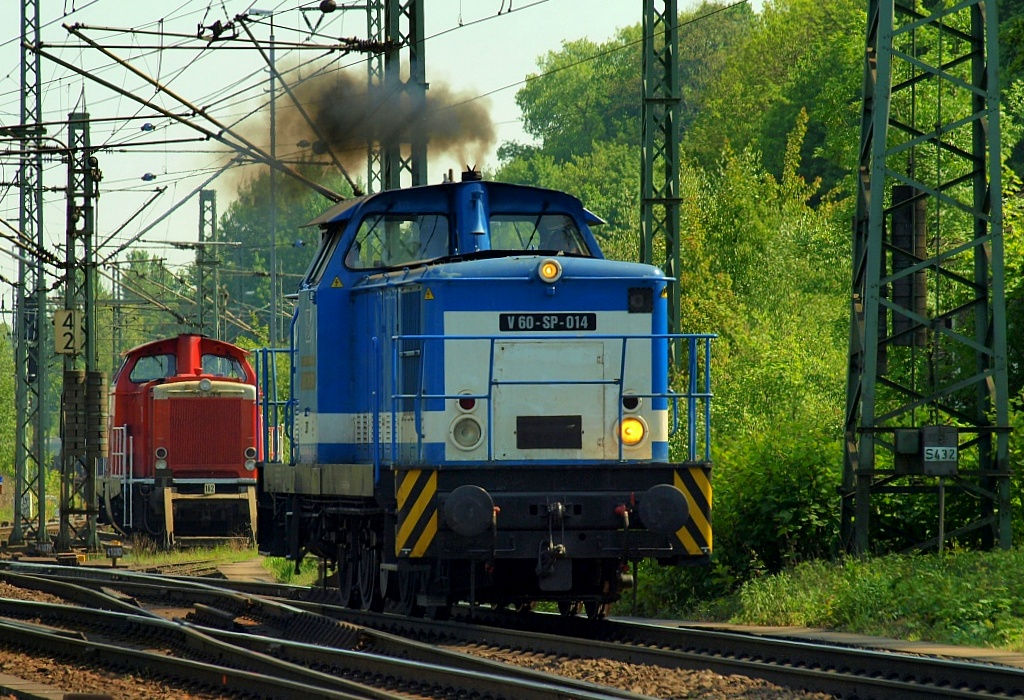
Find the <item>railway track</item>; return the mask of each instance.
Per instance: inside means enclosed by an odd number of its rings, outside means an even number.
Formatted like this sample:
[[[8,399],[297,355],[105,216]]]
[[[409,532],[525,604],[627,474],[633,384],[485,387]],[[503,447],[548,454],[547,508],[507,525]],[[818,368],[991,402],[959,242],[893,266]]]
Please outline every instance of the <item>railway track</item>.
[[[112,667],[151,671],[160,677],[236,693],[251,693],[263,697],[302,698],[424,698],[479,697],[536,700],[561,700],[565,698],[641,700],[644,696],[567,678],[560,678],[452,651],[383,632],[358,628],[278,601],[256,598],[196,582],[167,586],[156,576],[32,565],[0,568],[0,581],[66,599],[67,604],[0,599],[1,635],[24,647],[42,649]]]
[[[299,665],[315,663],[308,646],[327,638],[328,620],[358,632],[358,651],[373,655],[373,659],[402,658],[450,673],[455,670],[486,675],[486,689],[493,694],[495,680],[510,674],[508,665],[454,660],[481,657],[531,656],[534,660],[599,658],[666,669],[701,669],[762,679],[787,687],[848,698],[1024,698],[1024,671],[1013,667],[769,637],[718,630],[663,626],[619,621],[593,621],[539,613],[519,614],[461,608],[451,621],[442,622],[354,611],[331,604],[331,592],[274,584],[189,579],[184,577],[155,577],[99,570],[46,568],[45,577],[85,589],[112,591],[171,610],[190,608],[191,622],[211,638],[267,655],[273,654]],[[571,697],[585,697],[577,693],[605,693],[607,697],[639,697],[589,685],[571,688]],[[417,676],[424,698],[442,687],[421,674]],[[332,674],[352,674],[341,660],[331,661]],[[528,697],[517,688],[502,697]],[[378,670],[369,673],[384,676],[392,671]],[[532,680],[535,674],[527,673],[521,679]]]

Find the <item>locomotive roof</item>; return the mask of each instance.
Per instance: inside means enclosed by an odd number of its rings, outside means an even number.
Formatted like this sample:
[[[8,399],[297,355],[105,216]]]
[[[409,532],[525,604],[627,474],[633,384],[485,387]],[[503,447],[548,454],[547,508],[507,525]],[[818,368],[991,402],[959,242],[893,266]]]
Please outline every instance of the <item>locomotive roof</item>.
[[[192,336],[200,338],[206,343],[219,349],[233,350],[241,353],[246,356],[252,355],[248,350],[224,341],[219,340],[200,334],[186,334],[159,339],[140,344],[121,353],[124,357],[130,354],[135,354],[164,347],[176,348],[177,343],[179,338],[188,336]]]
[[[540,209],[543,203],[558,202],[565,210],[577,210],[588,225],[598,225],[606,222],[584,207],[577,197],[561,191],[532,186],[480,180],[462,181],[392,190],[350,198],[339,202],[311,221],[305,226],[322,226],[347,221],[366,205],[399,205],[412,201],[417,207],[432,203],[440,212],[448,207],[451,188],[485,186],[492,201],[509,201],[528,207],[532,204]]]

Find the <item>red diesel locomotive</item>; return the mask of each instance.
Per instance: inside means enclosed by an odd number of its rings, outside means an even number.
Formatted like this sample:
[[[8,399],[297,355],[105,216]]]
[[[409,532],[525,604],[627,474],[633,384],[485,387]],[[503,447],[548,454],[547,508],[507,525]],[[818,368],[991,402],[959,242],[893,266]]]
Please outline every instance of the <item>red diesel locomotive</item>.
[[[127,533],[144,533],[172,545],[186,538],[256,537],[256,465],[263,457],[261,422],[256,376],[246,350],[231,344],[192,333],[140,345],[124,353],[124,360],[113,381],[110,402],[110,457],[98,481],[100,501],[107,521]]]

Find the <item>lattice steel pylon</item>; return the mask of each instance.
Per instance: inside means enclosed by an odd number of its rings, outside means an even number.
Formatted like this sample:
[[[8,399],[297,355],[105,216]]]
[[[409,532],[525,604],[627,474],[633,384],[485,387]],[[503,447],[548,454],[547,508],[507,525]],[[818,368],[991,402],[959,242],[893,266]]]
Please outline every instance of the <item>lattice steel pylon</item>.
[[[46,528],[45,457],[47,429],[47,414],[44,403],[47,363],[43,353],[49,335],[43,262],[37,253],[46,249],[43,228],[43,174],[41,143],[42,138],[40,57],[28,47],[40,45],[39,0],[23,0],[21,17],[22,37],[21,60],[21,125],[24,129],[20,170],[20,231],[27,248],[35,248],[34,254],[27,252],[19,258],[19,283],[17,290],[15,331],[16,393],[16,420],[14,521],[10,540],[12,544],[21,544],[32,538],[39,544],[50,542]]]
[[[384,171],[382,147],[380,141],[372,141],[368,144],[367,161],[367,193],[371,194],[385,190],[383,181]],[[383,43],[385,39],[384,8],[382,0],[367,0],[366,4],[367,20],[367,41]],[[384,53],[372,52],[367,55],[367,90],[370,95],[375,93],[382,94],[384,83]]]
[[[94,254],[95,228],[95,201],[99,195],[98,184],[102,176],[90,143],[88,112],[75,112],[68,116],[68,181],[65,247],[66,251],[65,304],[55,323],[57,334],[57,347],[64,357],[64,376],[62,402],[62,462],[59,525],[55,548],[64,552],[75,544],[98,549],[97,528],[98,505],[96,483],[98,462],[107,455],[106,434],[107,428],[106,375],[98,369],[95,326],[96,273]]]
[[[382,169],[379,174],[370,172],[369,184],[378,183],[385,191],[403,186],[403,174],[408,176],[408,183],[413,186],[427,184],[427,137],[423,130],[416,127],[418,115],[425,114],[427,83],[425,77],[424,0],[370,0],[369,4],[384,2],[384,39],[390,47],[385,51],[381,84],[383,96],[377,103],[383,106],[398,103],[401,109],[412,116],[407,122],[409,128],[401,134],[381,135],[378,145],[380,156],[378,161],[371,157],[369,167],[377,165]],[[408,53],[409,72],[407,81],[401,78],[402,50]],[[375,76],[370,74],[370,88],[374,89]],[[370,32],[375,31],[371,21]],[[370,40],[378,38],[371,33]],[[371,144],[371,155],[375,147]]]
[[[220,311],[219,278],[220,260],[218,255],[209,256],[207,243],[212,244],[213,250],[217,251],[217,231],[216,190],[202,189],[199,194],[199,243],[196,250],[198,325],[201,333],[219,340],[222,338]],[[212,304],[212,309],[207,308],[208,298]]]
[[[1007,374],[1001,196],[997,26],[994,3],[981,0],[929,4],[931,11],[907,1],[869,0],[858,193],[853,242],[853,274],[841,518],[842,543],[853,553],[885,548],[942,548],[945,539],[983,546],[1010,547]]]
[[[678,126],[681,95],[678,62],[678,16],[676,0],[644,0],[643,37],[643,93],[641,190],[642,262],[655,265],[655,242],[664,239],[664,271],[667,277],[675,279],[668,285],[669,332],[678,334],[680,323],[680,287],[678,281],[680,257],[679,183],[680,179]],[[677,362],[681,355],[674,351]]]

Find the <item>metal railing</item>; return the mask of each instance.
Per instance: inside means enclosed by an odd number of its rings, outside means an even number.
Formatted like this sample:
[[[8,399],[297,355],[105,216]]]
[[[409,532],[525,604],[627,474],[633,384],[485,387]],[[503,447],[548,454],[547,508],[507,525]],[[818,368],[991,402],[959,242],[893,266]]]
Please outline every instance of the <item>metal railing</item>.
[[[257,399],[261,414],[261,440],[264,461],[280,463],[285,455],[285,440],[291,445],[293,415],[289,408],[291,402],[290,398],[281,398],[277,361],[280,354],[290,357],[291,348],[271,348],[265,347],[253,350],[256,360],[254,366],[257,376],[257,385],[260,391]]]
[[[632,393],[628,396],[664,401],[671,410],[670,438],[682,428],[685,432],[686,462],[710,461],[711,417],[711,341],[717,336],[713,334],[605,335],[592,334],[584,335],[418,335],[409,334],[392,336],[391,387],[398,387],[402,379],[401,360],[404,356],[419,355],[416,393],[391,392],[390,412],[391,426],[390,455],[383,454],[379,438],[379,426],[383,408],[375,391],[372,409],[374,430],[373,451],[376,478],[384,459],[394,460],[398,454],[398,429],[399,407],[404,402],[412,402],[418,456],[422,456],[422,424],[424,404],[433,400],[471,399],[485,401],[487,406],[487,461],[494,457],[493,424],[494,391],[498,386],[518,385],[535,386],[558,385],[610,385],[618,387],[619,422],[623,417],[623,380],[627,366],[627,353],[630,343],[644,346],[640,351],[648,355],[655,351],[650,344],[657,341],[666,341],[665,357],[667,363],[667,341],[673,340],[685,345],[686,362],[682,364],[686,388],[683,392]],[[621,343],[619,370],[617,377],[585,380],[544,378],[512,380],[495,378],[495,345],[500,342],[542,341],[548,344],[571,343],[587,340],[611,341]],[[487,391],[479,394],[428,394],[423,391],[423,370],[427,348],[433,344],[461,342],[487,342],[489,347]],[[623,460],[623,447],[620,441],[618,451],[618,459]]]
[[[133,488],[134,474],[133,451],[133,437],[128,434],[128,426],[116,426],[111,429],[112,441],[108,463],[108,479],[120,479],[122,496],[124,503],[122,522],[122,527],[133,527]]]

